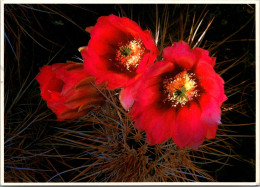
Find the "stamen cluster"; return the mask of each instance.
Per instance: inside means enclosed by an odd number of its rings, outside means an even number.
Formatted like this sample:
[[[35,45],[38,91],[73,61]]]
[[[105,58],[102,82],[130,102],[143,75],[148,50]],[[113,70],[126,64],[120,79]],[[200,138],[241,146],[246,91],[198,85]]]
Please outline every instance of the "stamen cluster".
[[[196,81],[193,79],[194,73],[187,73],[186,69],[185,71],[182,72],[178,74],[173,78],[165,79],[163,83],[164,85],[165,90],[163,91],[167,94],[167,98],[163,100],[165,101],[163,102],[169,101],[173,104],[171,104],[172,107],[176,107],[180,104],[181,108],[183,106],[189,101],[193,100],[193,98],[199,96],[198,92],[197,88],[196,90],[197,85]]]
[[[116,53],[116,59],[120,64],[121,65],[130,72],[134,69],[138,68],[137,67],[140,63],[140,61],[144,53],[145,49],[143,46],[142,41],[140,40],[132,40],[126,45],[121,45],[119,48]]]

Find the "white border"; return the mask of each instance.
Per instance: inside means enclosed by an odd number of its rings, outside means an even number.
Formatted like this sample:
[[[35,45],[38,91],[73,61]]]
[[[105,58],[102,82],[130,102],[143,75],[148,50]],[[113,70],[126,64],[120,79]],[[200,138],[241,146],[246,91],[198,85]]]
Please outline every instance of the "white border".
[[[1,22],[0,29],[1,29],[0,33],[1,40],[0,38],[1,43],[0,50],[1,48],[0,59],[0,121],[1,125],[0,132],[0,141],[1,145],[0,156],[1,154],[0,161],[0,175],[1,179],[0,184],[3,184],[4,180],[4,25],[4,6],[1,1],[0,12],[1,12],[0,19],[0,24]]]
[[[117,4],[143,4],[147,3],[152,4],[255,4],[256,11],[256,182],[191,182],[170,182],[152,183],[144,182],[136,183],[138,182],[128,183],[124,182],[98,183],[100,182],[92,183],[57,183],[53,182],[47,183],[5,183],[4,180],[4,128],[4,25],[4,4],[16,4],[23,3],[38,4],[43,2],[32,0],[1,0],[1,13],[0,17],[1,27],[1,37],[0,70],[0,124],[1,122],[0,135],[1,148],[0,152],[1,154],[0,161],[0,178],[1,176],[0,184],[7,186],[16,186],[20,185],[27,186],[39,186],[37,185],[46,186],[52,185],[59,186],[101,186],[124,185],[140,185],[147,186],[162,185],[166,186],[171,185],[189,185],[200,186],[211,185],[215,186],[222,185],[234,185],[238,186],[251,185],[260,185],[260,154],[259,145],[260,137],[259,139],[260,129],[259,105],[260,101],[259,88],[259,82],[260,78],[259,76],[260,64],[259,66],[260,61],[259,50],[260,52],[259,36],[260,34],[259,29],[260,19],[259,21],[260,13],[259,0],[252,0],[248,1],[244,0],[218,0],[220,1],[212,0],[201,0],[197,1],[191,0],[160,0],[162,1],[154,0],[116,0],[111,1],[105,0],[95,0],[94,2],[89,0],[77,0],[73,1],[69,0],[55,0],[55,4],[77,3],[78,4]],[[54,0],[45,0],[43,4],[52,4]]]
[[[260,29],[259,31],[260,23],[260,10],[259,1],[257,1],[255,8],[256,6],[256,184],[259,185],[260,185],[260,151],[259,145],[260,139],[259,134],[260,136],[260,126],[259,128],[260,122],[260,116],[259,118],[260,112],[259,110],[260,98],[259,88],[260,84],[259,85],[260,76],[259,78],[260,72],[260,40],[259,42],[260,36]]]
[[[97,182],[87,183],[81,182],[77,183],[73,182],[69,183],[58,183],[53,182],[49,183],[4,183],[5,186],[17,186],[15,185],[34,186],[38,185],[45,186],[51,185],[60,186],[121,186],[125,185],[130,186],[130,185],[149,186],[158,186],[156,185],[169,186],[177,185],[184,186],[190,185],[195,186],[203,186],[214,185],[212,186],[225,185],[241,186],[250,185],[256,185],[256,183],[254,182],[111,182],[107,183]]]
[[[75,1],[69,0],[55,0],[55,5],[56,4],[65,4],[69,3],[76,4],[254,4],[259,1],[257,0],[97,0],[93,1],[89,0],[73,0]],[[53,4],[54,2],[53,0],[45,0],[44,3],[42,1],[38,0],[2,0],[0,1],[4,3],[17,4],[21,3],[28,4]]]

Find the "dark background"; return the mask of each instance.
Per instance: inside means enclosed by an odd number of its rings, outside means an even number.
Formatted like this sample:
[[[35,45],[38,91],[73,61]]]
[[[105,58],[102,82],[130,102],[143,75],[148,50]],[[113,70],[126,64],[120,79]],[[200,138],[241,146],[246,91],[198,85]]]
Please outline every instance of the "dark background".
[[[77,49],[82,46],[86,46],[90,38],[88,33],[84,32],[85,27],[94,25],[98,17],[112,14],[126,16],[140,24],[143,29],[149,28],[154,35],[155,30],[156,10],[156,6],[139,4],[133,5],[117,5],[111,4],[95,5],[17,5],[5,4],[5,26],[5,112],[11,106],[26,79],[31,80],[39,73],[39,68],[45,65],[69,60],[78,61],[76,58],[81,56]],[[242,102],[237,109],[226,112],[222,122],[225,124],[252,124],[254,125],[232,126],[228,126],[227,129],[232,130],[229,134],[236,136],[234,141],[230,141],[234,147],[235,154],[240,155],[240,160],[230,158],[227,163],[233,166],[221,166],[212,164],[204,166],[217,181],[238,182],[250,182],[255,181],[255,92],[255,10],[255,6],[243,4],[241,5],[216,5],[167,5],[169,12],[169,23],[173,25],[168,32],[174,36],[173,40],[178,41],[178,28],[180,15],[186,16],[188,11],[187,29],[184,33],[184,36],[189,34],[189,30],[194,13],[197,19],[204,9],[209,11],[201,27],[204,28],[211,18],[215,16],[214,20],[204,39],[210,42],[219,42],[236,32],[229,40],[210,53],[217,57],[217,63],[231,59],[237,59],[244,55],[244,60],[223,74],[222,76],[225,81],[230,80],[225,86],[230,87],[237,85],[237,89],[235,94],[229,94],[227,104],[233,104]],[[31,105],[30,110],[33,110],[35,102],[39,102],[40,97],[39,94],[38,85],[35,80],[31,85],[32,89],[20,99],[25,112],[27,109],[26,103]],[[12,130],[14,126],[12,122],[14,114],[18,114],[12,108],[5,116],[6,139],[10,138]],[[38,135],[39,141],[48,133],[55,133],[51,127],[44,127],[47,129],[37,129],[43,132]],[[159,17],[164,13],[166,4],[165,5],[158,5],[158,13]],[[219,71],[228,67],[230,64],[219,66]],[[51,119],[56,117],[53,114],[49,113]],[[31,126],[29,130],[22,133],[31,133]],[[41,110],[47,110],[46,106]],[[39,144],[35,144],[35,150]],[[10,163],[5,171],[8,171]],[[25,117],[18,115],[21,119]],[[4,157],[9,158],[10,154]],[[24,144],[29,143],[24,140]],[[14,143],[18,145],[19,141]],[[8,143],[5,149],[8,149]],[[239,76],[235,77],[239,72]]]

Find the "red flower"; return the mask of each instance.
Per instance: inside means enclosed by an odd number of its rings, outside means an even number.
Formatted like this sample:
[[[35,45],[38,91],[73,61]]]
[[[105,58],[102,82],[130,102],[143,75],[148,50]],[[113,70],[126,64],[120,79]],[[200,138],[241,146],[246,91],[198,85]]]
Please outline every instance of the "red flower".
[[[151,34],[148,30],[143,31],[137,23],[125,17],[118,17],[114,15],[100,17],[94,27],[88,27],[86,31],[90,32],[91,38],[87,47],[80,49],[84,60],[84,68],[90,75],[95,77],[97,85],[105,84],[109,90],[125,87],[126,83],[138,74],[146,70],[147,66],[153,63],[157,57],[158,52]]]
[[[221,112],[220,107],[227,98],[224,93],[223,79],[215,72],[213,68],[215,64],[215,58],[209,57],[209,52],[200,48],[191,49],[185,42],[173,43],[173,46],[165,48],[163,52],[163,56],[164,60],[153,64],[149,70],[144,74],[135,88],[135,94],[134,96],[135,102],[130,112],[130,114],[135,122],[135,126],[140,130],[145,130],[147,135],[148,143],[152,145],[161,143],[172,137],[175,143],[180,147],[188,146],[194,149],[201,145],[205,138],[211,139],[215,137],[217,125],[221,123]]]
[[[101,104],[103,101],[103,97],[99,93],[97,89],[90,83],[94,81],[94,78],[85,73],[83,69],[83,64],[71,62],[66,63],[58,63],[51,65],[46,65],[40,69],[41,71],[36,77],[36,79],[40,85],[41,93],[42,98],[46,101],[48,106],[56,115],[59,121],[66,119],[74,119],[81,116],[85,115],[93,106]]]

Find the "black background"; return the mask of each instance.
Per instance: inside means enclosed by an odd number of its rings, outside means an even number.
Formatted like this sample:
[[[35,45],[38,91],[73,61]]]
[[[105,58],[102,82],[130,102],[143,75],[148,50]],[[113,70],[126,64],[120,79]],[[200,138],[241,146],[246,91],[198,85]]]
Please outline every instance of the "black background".
[[[95,24],[98,17],[112,14],[126,16],[140,24],[143,29],[149,28],[154,35],[156,18],[155,9],[155,5],[144,4],[126,5],[128,4],[117,5],[113,4],[93,5],[18,5],[5,4],[5,86],[9,92],[9,98],[4,101],[7,107],[15,97],[19,89],[20,81],[25,79],[27,75],[32,79],[38,74],[39,68],[48,63],[64,62],[68,60],[78,61],[74,58],[81,56],[77,48],[87,45],[90,38],[88,33],[84,32],[84,28]],[[185,15],[189,7],[189,23],[191,23],[194,13],[198,17],[205,7],[209,11],[203,24],[207,23],[215,15],[215,19],[205,37],[206,41],[221,41],[235,32],[246,23],[249,22],[245,27],[230,39],[238,41],[224,43],[214,51],[217,58],[217,63],[226,60],[240,57],[246,53],[246,61],[233,68],[222,75],[224,80],[228,80],[239,72],[240,75],[231,81],[232,85],[238,84],[244,81],[247,81],[241,88],[241,93],[235,94],[228,99],[227,103],[235,103],[245,99],[247,104],[242,106],[245,116],[234,111],[229,111],[226,115],[227,117],[221,122],[232,124],[251,123],[255,122],[255,41],[243,41],[240,39],[255,39],[255,34],[254,5],[221,5],[217,5],[168,5],[170,17],[169,22],[178,26],[178,21],[172,18],[178,17],[181,13]],[[233,166],[225,166],[220,169],[214,165],[202,166],[211,171],[214,178],[218,181],[226,181],[251,182],[255,180],[255,128],[253,124],[249,126],[229,127],[235,131],[233,135],[251,135],[244,137],[237,137],[234,150],[244,161],[230,159],[228,163]],[[20,56],[16,58],[12,49],[13,48],[17,57],[18,53],[14,49],[18,39],[13,34],[20,31],[21,51]],[[165,6],[164,4],[158,5],[159,17],[163,13]],[[20,74],[14,73],[16,68],[20,69]],[[32,86],[36,88],[39,87],[35,81]],[[7,22],[13,30],[13,31],[7,26]],[[177,32],[173,29],[168,32]],[[123,10],[126,15],[121,15]],[[35,94],[40,91],[35,90]],[[179,40],[176,36],[175,40]],[[26,103],[26,99],[22,102]]]

